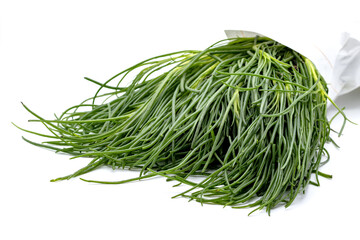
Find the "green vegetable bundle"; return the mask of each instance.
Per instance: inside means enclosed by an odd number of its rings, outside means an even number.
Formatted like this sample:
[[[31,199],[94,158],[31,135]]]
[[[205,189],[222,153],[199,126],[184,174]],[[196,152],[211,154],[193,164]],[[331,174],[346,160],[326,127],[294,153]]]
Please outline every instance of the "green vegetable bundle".
[[[50,139],[42,143],[36,143],[26,139],[29,143],[71,155],[75,158],[88,157],[92,159],[88,165],[72,174],[51,181],[69,179],[90,172],[102,166],[141,170],[138,178],[114,182],[87,180],[83,181],[115,184],[153,177],[159,175],[189,186],[187,190],[177,195],[204,203],[217,204],[238,208],[253,207],[257,210],[265,208],[268,212],[280,203],[289,206],[300,192],[304,191],[309,183],[319,185],[318,176],[332,177],[318,171],[330,158],[324,144],[330,141],[330,122],[327,118],[327,105],[328,97],[326,83],[313,64],[307,58],[277,42],[263,37],[224,40],[216,43],[203,51],[181,51],[148,59],[123,71],[104,83],[85,78],[101,87],[94,96],[68,109],[53,120],[47,120],[25,107],[40,122],[50,131],[50,135],[24,130]],[[132,76],[131,83],[125,87],[120,84]],[[337,108],[344,117],[344,125],[347,119],[341,109]],[[201,176],[197,182],[194,176]]]

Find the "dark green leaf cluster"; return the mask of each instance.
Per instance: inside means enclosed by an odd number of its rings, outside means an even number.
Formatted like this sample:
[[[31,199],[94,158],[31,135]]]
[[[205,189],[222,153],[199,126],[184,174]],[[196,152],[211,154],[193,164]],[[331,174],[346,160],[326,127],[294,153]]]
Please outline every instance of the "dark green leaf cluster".
[[[25,107],[31,113],[50,131],[49,135],[24,130],[50,139],[46,142],[36,143],[25,139],[30,143],[79,157],[91,157],[91,161],[87,166],[70,175],[52,181],[68,179],[91,171],[101,166],[141,170],[138,178],[115,182],[84,180],[101,183],[123,183],[159,175],[189,186],[188,190],[177,195],[204,203],[217,204],[238,208],[247,207],[270,210],[281,203],[288,207],[300,192],[304,191],[309,183],[319,185],[318,176],[332,177],[319,172],[319,168],[330,159],[324,144],[330,140],[330,122],[327,118],[327,89],[326,82],[310,61],[298,53],[268,38],[258,37],[224,40],[216,43],[203,51],[182,51],[151,58],[123,71],[104,83],[86,79],[100,86],[99,91],[91,98],[67,110],[54,120],[46,120]],[[125,87],[121,84],[129,78],[131,83]],[[194,181],[193,176],[200,176],[201,181]],[[340,114],[347,118],[339,108]]]

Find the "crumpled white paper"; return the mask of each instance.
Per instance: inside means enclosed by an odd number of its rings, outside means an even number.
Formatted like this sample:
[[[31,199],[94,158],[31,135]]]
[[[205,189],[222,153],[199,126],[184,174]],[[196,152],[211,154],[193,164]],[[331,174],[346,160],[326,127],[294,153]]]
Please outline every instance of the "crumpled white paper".
[[[330,98],[334,99],[338,96],[345,94],[359,87],[360,87],[360,42],[349,34],[348,32],[334,33],[334,35],[315,38],[311,36],[296,36],[283,32],[264,32],[263,34],[250,31],[240,30],[224,30],[228,38],[243,37],[266,36],[286,46],[291,48],[305,56],[313,62],[328,84]]]

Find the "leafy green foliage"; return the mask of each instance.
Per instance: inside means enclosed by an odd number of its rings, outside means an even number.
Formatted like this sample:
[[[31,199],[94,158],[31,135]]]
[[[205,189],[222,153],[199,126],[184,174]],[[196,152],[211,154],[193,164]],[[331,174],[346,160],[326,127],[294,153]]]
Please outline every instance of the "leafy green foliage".
[[[309,183],[319,185],[318,176],[332,177],[319,172],[319,168],[330,159],[324,144],[330,140],[330,122],[326,117],[328,95],[326,82],[309,60],[292,50],[268,38],[259,37],[223,40],[202,51],[182,51],[151,58],[123,71],[104,83],[85,78],[101,87],[94,97],[68,109],[54,120],[46,120],[25,107],[31,113],[50,131],[50,135],[30,132],[51,139],[40,144],[24,139],[30,143],[72,155],[73,158],[89,157],[93,160],[85,167],[70,175],[52,180],[56,181],[73,178],[105,165],[115,168],[141,169],[140,177],[117,182],[87,180],[83,181],[113,184],[118,184],[159,175],[189,186],[188,190],[177,195],[204,203],[217,204],[238,208],[249,207],[270,210],[281,203],[288,207],[300,192],[304,191]],[[131,84],[124,88],[121,83],[133,73]],[[200,183],[191,181],[191,176],[202,176]],[[343,112],[339,109],[344,118],[344,125],[347,120]],[[313,174],[316,181],[310,181]]]

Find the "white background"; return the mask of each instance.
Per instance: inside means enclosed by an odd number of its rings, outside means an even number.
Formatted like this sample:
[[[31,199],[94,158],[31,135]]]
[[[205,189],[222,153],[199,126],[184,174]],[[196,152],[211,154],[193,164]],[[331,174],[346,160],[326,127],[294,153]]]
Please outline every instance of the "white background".
[[[272,211],[271,217],[261,210],[248,218],[249,209],[239,210],[209,205],[204,206],[184,199],[170,199],[182,190],[161,178],[123,185],[102,185],[83,182],[77,179],[50,184],[50,179],[71,173],[87,163],[86,159],[68,160],[68,156],[57,154],[28,144],[21,140],[22,135],[35,139],[12,126],[11,122],[33,130],[44,130],[39,124],[26,122],[32,117],[21,106],[21,101],[41,115],[48,118],[94,94],[96,87],[82,78],[86,76],[102,82],[126,67],[152,56],[184,49],[203,49],[214,42],[225,38],[224,29],[243,29],[254,30],[265,28],[269,31],[309,32],[328,32],[332,29],[345,29],[352,26],[359,26],[358,8],[353,1],[224,1],[153,1],[1,1],[0,10],[0,91],[0,147],[1,151],[0,178],[0,239],[249,239],[360,239],[359,202],[360,167],[359,146],[360,126],[348,124],[341,139],[333,135],[341,149],[328,145],[332,160],[321,170],[334,176],[333,180],[321,179],[321,187],[308,187],[305,195],[300,197],[287,209],[280,207]],[[351,120],[360,123],[360,89],[339,98],[335,101],[342,107],[346,106],[346,113]],[[137,173],[122,171],[113,171],[105,168],[86,175],[87,179],[114,180],[136,177]],[[341,117],[334,122],[333,129],[340,129]],[[329,118],[334,114],[334,108],[329,108]]]

